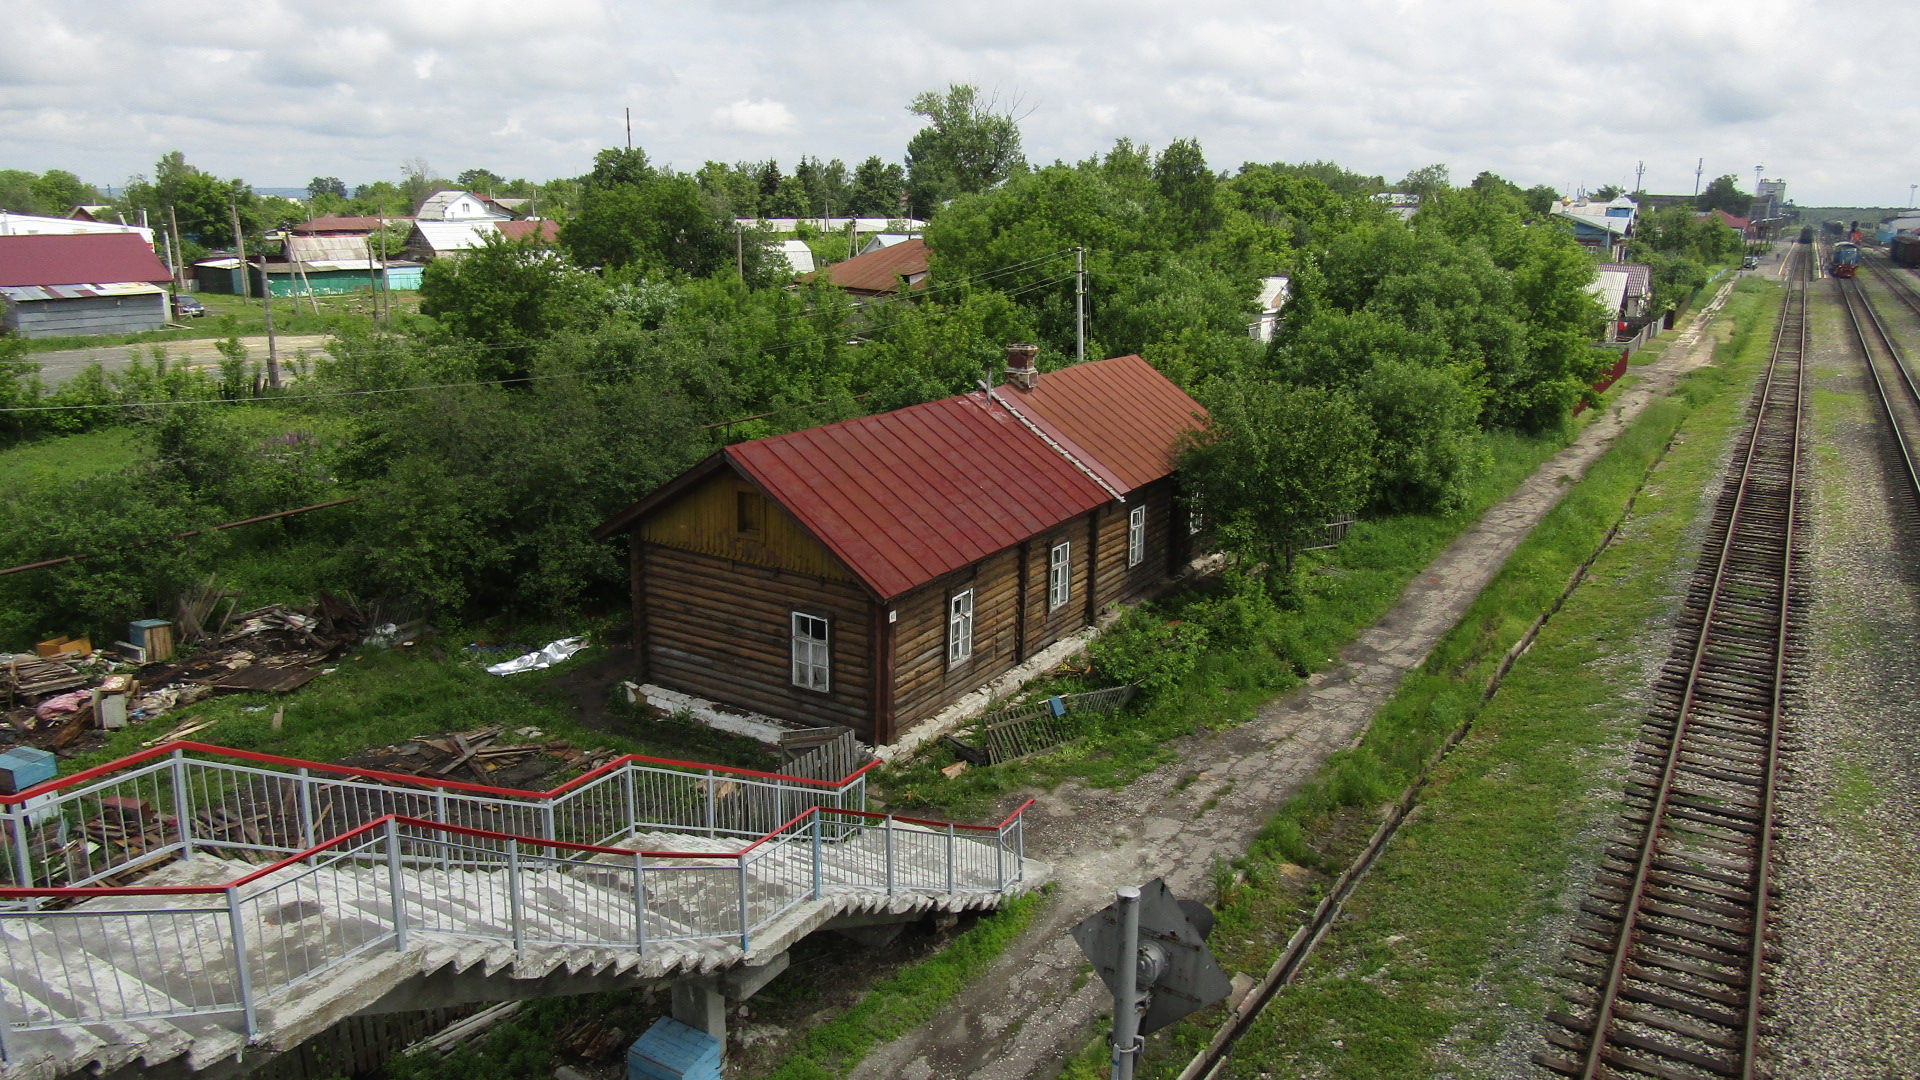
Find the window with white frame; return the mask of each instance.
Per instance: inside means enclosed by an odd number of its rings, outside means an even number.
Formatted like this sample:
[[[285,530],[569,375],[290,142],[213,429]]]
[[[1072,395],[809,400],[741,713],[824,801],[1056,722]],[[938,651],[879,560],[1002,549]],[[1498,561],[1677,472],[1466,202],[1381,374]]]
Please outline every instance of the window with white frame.
[[[952,595],[949,602],[948,662],[950,666],[966,662],[971,657],[973,642],[974,590],[968,589]]]
[[[1062,541],[1051,548],[1049,559],[1049,610],[1058,609],[1066,604],[1071,596],[1070,542]]]
[[[1127,541],[1128,559],[1128,567],[1138,566],[1144,558],[1146,538],[1146,507],[1134,507],[1129,514]]]
[[[792,681],[794,685],[821,692],[829,692],[830,665],[829,627],[826,619],[799,612],[792,612]]]

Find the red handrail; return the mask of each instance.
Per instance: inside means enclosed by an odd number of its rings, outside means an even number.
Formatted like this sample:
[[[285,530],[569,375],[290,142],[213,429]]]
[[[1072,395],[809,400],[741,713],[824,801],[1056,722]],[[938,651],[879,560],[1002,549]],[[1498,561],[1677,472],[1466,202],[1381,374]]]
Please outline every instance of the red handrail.
[[[936,828],[997,832],[1025,812],[1037,800],[1029,799],[994,827],[899,817],[875,812],[811,807],[736,852],[685,852],[626,849],[540,838],[431,821],[397,814],[386,815],[223,884],[195,886],[126,886],[0,887],[0,898],[63,897],[215,895],[250,883],[393,822],[443,832],[489,839],[516,841],[527,845],[625,857],[696,859],[741,859],[807,818],[827,812],[872,819],[887,819]]]
[[[0,806],[10,806],[178,751],[189,750],[258,763],[282,765],[423,788],[455,790],[513,798],[550,799],[608,771],[632,762],[658,765],[836,789],[848,784],[881,763],[876,759],[835,782],[736,767],[689,762],[634,754],[624,755],[548,791],[503,788],[452,780],[427,780],[417,776],[342,766],[182,740],[163,744],[68,776],[47,781],[13,795],[0,795]]]

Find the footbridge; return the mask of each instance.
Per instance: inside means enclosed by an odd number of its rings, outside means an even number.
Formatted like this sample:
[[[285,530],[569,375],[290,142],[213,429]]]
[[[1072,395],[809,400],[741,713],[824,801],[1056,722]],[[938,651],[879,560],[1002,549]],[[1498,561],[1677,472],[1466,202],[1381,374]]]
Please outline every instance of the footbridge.
[[[698,983],[717,1006],[721,980],[757,985],[784,964],[786,947],[817,929],[898,921],[925,912],[987,909],[1039,883],[1045,868],[1024,858],[1024,806],[994,825],[967,825],[905,818],[866,810],[865,767],[837,782],[634,756],[618,759],[548,793],[343,768],[180,741],[0,799],[0,1077],[50,1079],[75,1074],[228,1075],[295,1046],[346,1017],[470,1002],[650,985]]]

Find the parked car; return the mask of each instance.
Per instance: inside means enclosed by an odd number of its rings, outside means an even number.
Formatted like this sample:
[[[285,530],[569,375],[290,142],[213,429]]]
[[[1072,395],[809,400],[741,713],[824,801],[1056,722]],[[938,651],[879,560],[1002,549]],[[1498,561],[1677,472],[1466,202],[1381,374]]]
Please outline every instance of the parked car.
[[[1743,269],[1751,270],[1758,268],[1759,262],[1758,257],[1754,256],[1747,256],[1743,262]]]
[[[180,294],[175,294],[172,299],[173,314],[176,319],[183,318],[195,318],[204,316],[208,313],[206,307],[196,298],[190,295]]]

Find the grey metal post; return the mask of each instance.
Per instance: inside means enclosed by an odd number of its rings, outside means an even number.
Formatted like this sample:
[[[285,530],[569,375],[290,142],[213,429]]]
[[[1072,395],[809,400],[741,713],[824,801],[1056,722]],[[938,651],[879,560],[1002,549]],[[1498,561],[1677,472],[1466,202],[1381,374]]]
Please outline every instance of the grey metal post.
[[[228,910],[230,932],[233,940],[237,986],[242,1004],[246,1034],[250,1039],[256,1032],[256,1021],[255,1008],[251,990],[251,982],[244,924],[237,888],[230,887],[225,890]]]
[[[706,772],[705,789],[705,823],[708,836],[713,837],[716,831],[716,816],[715,798],[716,794],[715,775],[714,771],[709,768]]]
[[[887,894],[891,897],[895,892],[895,877],[893,832],[894,818],[890,813],[885,819],[885,858]]]
[[[171,753],[170,773],[174,789],[174,805],[183,859],[190,859],[194,852],[191,825],[192,808],[185,767],[184,751],[176,750]]]
[[[441,825],[449,824],[446,811],[446,800],[447,794],[445,788],[434,788],[434,820]],[[443,871],[450,871],[452,846],[446,833],[439,833],[440,866]]]
[[[517,839],[509,842],[508,853],[508,868],[510,915],[511,929],[516,958],[522,955],[524,947],[524,938],[521,899],[521,874]]]
[[[812,851],[813,900],[818,901],[822,896],[822,878],[823,874],[822,839],[823,819],[817,807],[813,812]]]
[[[407,944],[406,901],[401,863],[398,827],[394,819],[388,818],[384,828],[387,850],[389,887],[392,899],[396,946],[396,951],[405,951]]]
[[[1016,859],[1016,880],[1024,880],[1024,811],[1015,819]]]
[[[748,899],[748,878],[747,867],[748,857],[737,858],[738,878],[738,892],[740,927],[740,948],[744,954],[749,948],[750,917]]]
[[[1007,881],[1004,863],[1004,856],[1006,852],[1005,837],[1004,831],[996,830],[995,854],[996,862],[996,879],[998,891],[1004,891]]]
[[[0,988],[0,1062],[15,1061],[15,1052],[12,1043],[12,1007],[5,990]]]
[[[555,817],[555,813],[552,801],[548,800],[543,805],[543,828],[545,832],[545,839],[552,841],[558,840]],[[545,853],[551,858],[558,858],[558,848],[548,847]]]
[[[950,821],[947,826],[946,847],[946,891],[950,894],[955,890],[955,860],[956,856],[955,841],[955,826]]]
[[[629,762],[623,767],[623,777],[627,810],[628,828],[624,831],[629,834],[638,832],[638,812],[636,786],[633,763]]]
[[[1121,931],[1115,957],[1118,987],[1114,995],[1114,1013],[1111,1037],[1111,1080],[1132,1080],[1137,1052],[1142,1041],[1138,1034],[1140,996],[1137,981],[1140,889],[1129,886],[1119,888],[1116,892]]]
[[[309,770],[305,767],[301,767],[296,770],[296,777],[299,824],[303,850],[312,848],[315,843],[313,824],[312,790]]]
[[[20,887],[27,888],[33,887],[32,860],[28,843],[26,815],[22,806],[15,806],[8,811],[8,815],[15,853],[17,880]]]
[[[646,951],[646,935],[644,923],[647,905],[644,875],[644,856],[642,852],[634,851],[636,933],[635,940],[636,948],[644,958]]]

